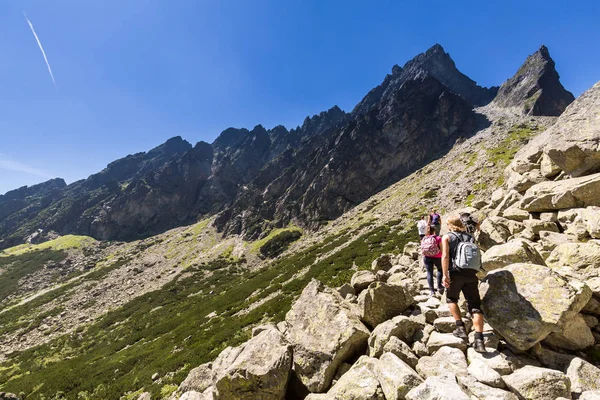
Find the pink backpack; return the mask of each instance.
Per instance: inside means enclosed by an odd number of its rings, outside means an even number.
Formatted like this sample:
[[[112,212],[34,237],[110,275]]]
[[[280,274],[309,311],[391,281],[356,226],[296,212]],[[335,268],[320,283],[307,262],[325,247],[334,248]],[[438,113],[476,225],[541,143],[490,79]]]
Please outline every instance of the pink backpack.
[[[423,256],[432,257],[438,255],[440,252],[437,241],[435,236],[427,236],[422,239],[421,244],[421,248]]]

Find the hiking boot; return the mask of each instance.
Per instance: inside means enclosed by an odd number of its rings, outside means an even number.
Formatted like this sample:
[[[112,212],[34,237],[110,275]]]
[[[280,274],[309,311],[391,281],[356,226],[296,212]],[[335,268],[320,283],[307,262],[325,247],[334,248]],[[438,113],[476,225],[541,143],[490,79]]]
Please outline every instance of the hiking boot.
[[[487,351],[484,344],[484,340],[479,338],[474,339],[473,348],[476,352],[481,353],[486,353]]]
[[[453,331],[453,335],[462,339],[465,341],[468,341],[468,336],[467,334],[464,326],[457,326],[455,330]]]

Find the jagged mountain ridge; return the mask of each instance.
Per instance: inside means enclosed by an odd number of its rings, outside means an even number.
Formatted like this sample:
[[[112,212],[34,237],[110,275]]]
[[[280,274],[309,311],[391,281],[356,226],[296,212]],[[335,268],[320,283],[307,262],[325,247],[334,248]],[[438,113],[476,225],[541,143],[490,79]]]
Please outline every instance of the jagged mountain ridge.
[[[439,44],[399,67],[395,66],[380,86],[369,92],[349,115],[337,107],[305,120],[302,126],[289,131],[281,125],[269,130],[259,125],[252,130],[228,128],[211,144],[200,142],[194,146],[177,136],[147,153],[139,153],[113,162],[103,171],[63,188],[47,205],[27,206],[0,219],[0,248],[23,242],[31,233],[38,230],[89,235],[97,238],[127,240],[152,235],[173,227],[193,222],[203,215],[221,213],[216,221],[217,227],[226,233],[237,233],[253,240],[272,228],[293,222],[314,229],[327,220],[333,219],[370,196],[449,150],[455,142],[474,133],[481,125],[472,110],[474,106],[486,104],[494,98],[496,88],[484,89],[456,69],[454,62]]]

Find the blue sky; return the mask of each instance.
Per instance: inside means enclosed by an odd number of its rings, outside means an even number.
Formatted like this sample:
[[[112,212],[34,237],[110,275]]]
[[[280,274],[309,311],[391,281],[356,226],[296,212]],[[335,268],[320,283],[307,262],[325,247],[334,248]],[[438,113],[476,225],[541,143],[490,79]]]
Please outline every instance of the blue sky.
[[[193,144],[201,140],[211,142],[224,128],[285,125],[289,128],[300,124],[305,117],[329,108],[335,104],[348,111],[392,69],[438,42],[450,53],[460,70],[483,86],[498,85],[515,73],[525,58],[546,43],[555,61],[563,84],[577,96],[600,79],[600,8],[598,0],[565,1],[434,1],[240,0],[236,1],[168,0],[5,0],[0,6],[0,192],[61,176],[69,183],[99,171],[114,159],[151,148],[178,134]],[[22,14],[26,11],[47,53],[57,84],[55,89],[33,36]]]

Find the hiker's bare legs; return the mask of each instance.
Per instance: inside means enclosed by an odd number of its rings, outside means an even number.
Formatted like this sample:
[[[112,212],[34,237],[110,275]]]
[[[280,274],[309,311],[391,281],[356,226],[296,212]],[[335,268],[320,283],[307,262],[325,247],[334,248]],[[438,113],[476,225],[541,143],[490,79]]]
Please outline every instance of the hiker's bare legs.
[[[474,315],[473,313],[473,325],[475,332],[483,332],[484,320],[483,314],[479,313],[475,313]]]
[[[451,313],[452,316],[454,317],[455,321],[459,321],[462,320],[460,309],[457,303],[448,303],[449,309]]]

